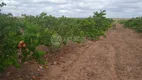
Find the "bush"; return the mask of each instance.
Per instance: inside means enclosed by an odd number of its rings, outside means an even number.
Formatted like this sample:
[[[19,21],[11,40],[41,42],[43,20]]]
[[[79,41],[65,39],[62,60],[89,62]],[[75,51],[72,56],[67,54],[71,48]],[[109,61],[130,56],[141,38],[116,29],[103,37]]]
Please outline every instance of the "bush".
[[[129,20],[127,20],[124,24],[124,26],[130,28],[134,29],[139,32],[142,32],[142,17],[135,17],[137,18],[133,18]]]
[[[49,47],[50,48],[52,46],[59,46],[67,44],[69,40],[70,41],[76,42],[78,43],[83,42],[86,37],[87,37],[90,39],[98,39],[99,36],[105,36],[105,30],[106,32],[110,26],[111,28],[111,23],[114,21],[110,19],[108,19],[104,16],[106,15],[105,11],[101,11],[99,12],[95,12],[93,16],[86,18],[81,19],[79,18],[67,18],[63,16],[59,18],[54,17],[43,12],[39,15],[35,16],[22,14],[23,18],[21,18],[13,17],[12,14],[0,14],[0,71],[2,71],[6,68],[10,66],[20,67],[20,64],[26,61],[34,59],[41,63],[42,59],[40,57],[47,53],[43,52],[42,52],[36,49],[39,45],[44,45]],[[56,42],[59,45],[55,45]]]

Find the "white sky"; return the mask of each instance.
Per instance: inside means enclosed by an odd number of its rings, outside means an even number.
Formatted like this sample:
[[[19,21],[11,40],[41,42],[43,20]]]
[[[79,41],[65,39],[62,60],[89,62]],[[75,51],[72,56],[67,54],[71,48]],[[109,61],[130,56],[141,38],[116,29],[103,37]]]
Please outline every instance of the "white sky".
[[[142,16],[142,0],[0,0],[0,2],[4,2],[8,5],[2,8],[2,10],[3,13],[12,13],[17,16],[21,13],[22,13],[30,15],[37,15],[44,11],[45,12],[50,15],[57,16],[61,16],[63,15],[69,17],[87,17],[94,14],[93,13],[93,12],[101,10],[106,10],[107,12],[107,17],[118,18],[129,18],[138,16]]]

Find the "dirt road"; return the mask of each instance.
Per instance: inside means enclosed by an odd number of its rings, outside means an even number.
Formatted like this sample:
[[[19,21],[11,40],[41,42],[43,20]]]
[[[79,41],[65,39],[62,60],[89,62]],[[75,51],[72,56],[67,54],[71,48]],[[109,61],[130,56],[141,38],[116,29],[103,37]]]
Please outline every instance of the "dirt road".
[[[69,51],[71,52],[62,57],[61,58],[58,62],[57,60],[57,64],[49,66],[49,70],[46,75],[47,76],[42,77],[42,79],[40,80],[142,80],[142,34],[136,32],[130,29],[123,28],[122,25],[118,24],[117,24],[115,30],[110,29],[107,33],[107,38],[105,39],[100,40],[96,42],[93,42],[89,41],[86,46],[80,48],[76,48]]]

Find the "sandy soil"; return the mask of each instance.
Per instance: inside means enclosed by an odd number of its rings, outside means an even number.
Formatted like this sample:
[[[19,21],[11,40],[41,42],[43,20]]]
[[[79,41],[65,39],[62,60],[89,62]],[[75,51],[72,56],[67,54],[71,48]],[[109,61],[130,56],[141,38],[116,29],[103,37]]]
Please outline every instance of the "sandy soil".
[[[106,39],[102,38],[98,41],[88,41],[84,44],[79,45],[71,43],[66,46],[59,51],[57,56],[56,56],[49,61],[48,69],[43,67],[44,68],[39,67],[39,64],[33,63],[29,65],[23,66],[22,69],[18,70],[12,70],[15,72],[6,73],[7,78],[1,77],[0,76],[0,80],[142,80],[142,35],[141,33],[137,33],[133,30],[121,27],[123,26],[117,23],[116,28],[114,28],[109,30],[106,34],[107,35]],[[35,75],[38,74],[40,75]]]

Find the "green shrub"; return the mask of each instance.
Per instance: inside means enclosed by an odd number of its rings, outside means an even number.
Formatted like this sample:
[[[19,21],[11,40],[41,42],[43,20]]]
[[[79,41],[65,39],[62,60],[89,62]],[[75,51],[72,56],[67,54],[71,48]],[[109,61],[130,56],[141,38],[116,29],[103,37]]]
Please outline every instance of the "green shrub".
[[[105,11],[101,11],[99,12],[95,12],[93,16],[86,18],[82,19],[78,18],[67,18],[63,16],[59,18],[54,17],[43,12],[39,15],[35,16],[22,14],[23,18],[21,18],[13,17],[12,14],[0,14],[0,71],[2,71],[6,68],[10,66],[20,67],[20,64],[26,61],[34,59],[41,63],[42,63],[41,55],[42,56],[47,53],[37,50],[36,48],[40,45],[44,45],[49,47],[47,48],[49,48],[53,46],[58,46],[54,44],[57,43],[59,47],[66,44],[70,41],[76,42],[78,43],[83,42],[86,37],[87,37],[92,40],[93,39],[98,39],[99,36],[105,36],[105,31],[106,31],[111,27],[111,23],[114,21],[111,19],[109,19],[104,16],[106,15]],[[59,37],[60,36],[61,38],[61,40],[57,40]],[[54,35],[59,35],[59,36],[52,36]],[[59,41],[60,43],[56,42]],[[24,43],[24,47],[23,45]],[[22,48],[21,46],[22,44]]]
[[[137,18],[133,18],[129,20],[127,20],[124,24],[124,26],[130,28],[134,29],[139,32],[142,32],[142,17],[135,17]]]

